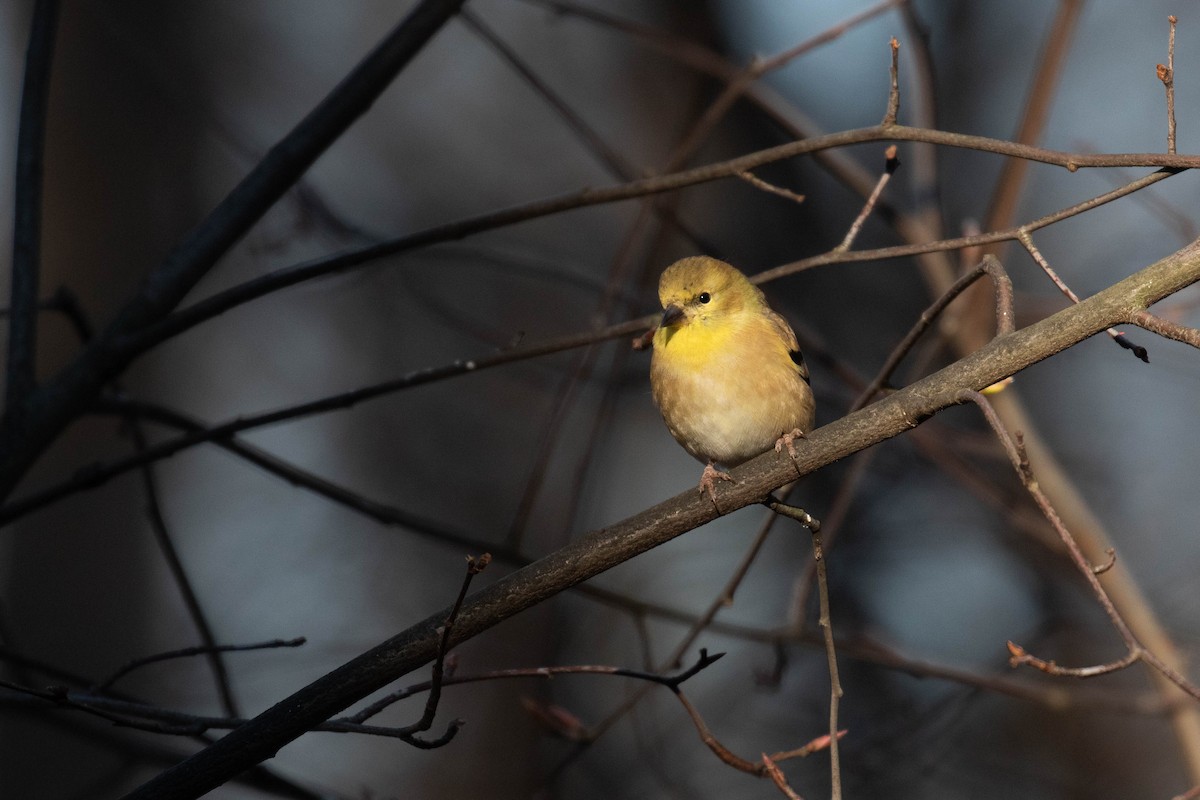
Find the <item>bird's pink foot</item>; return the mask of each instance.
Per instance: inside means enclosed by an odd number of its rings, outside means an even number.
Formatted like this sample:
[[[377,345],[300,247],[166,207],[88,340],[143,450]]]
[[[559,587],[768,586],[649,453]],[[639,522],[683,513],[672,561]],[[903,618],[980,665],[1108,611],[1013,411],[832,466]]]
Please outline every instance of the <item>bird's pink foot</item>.
[[[794,444],[795,439],[806,437],[804,433],[801,429],[797,428],[785,433],[775,442],[774,448],[777,453],[782,451],[785,445],[790,456],[794,461],[797,455]]]
[[[706,466],[702,474],[698,489],[702,493],[707,492],[714,505],[717,505],[715,490],[715,481],[720,480],[734,482],[732,477],[727,473],[716,469],[710,461]]]

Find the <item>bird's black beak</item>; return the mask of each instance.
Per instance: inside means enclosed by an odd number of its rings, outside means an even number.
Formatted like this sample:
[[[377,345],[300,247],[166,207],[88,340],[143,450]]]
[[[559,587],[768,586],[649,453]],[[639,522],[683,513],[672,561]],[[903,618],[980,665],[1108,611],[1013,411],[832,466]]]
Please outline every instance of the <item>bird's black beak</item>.
[[[684,318],[684,311],[682,307],[673,303],[665,307],[662,316],[660,326],[664,328],[669,327],[677,323]]]

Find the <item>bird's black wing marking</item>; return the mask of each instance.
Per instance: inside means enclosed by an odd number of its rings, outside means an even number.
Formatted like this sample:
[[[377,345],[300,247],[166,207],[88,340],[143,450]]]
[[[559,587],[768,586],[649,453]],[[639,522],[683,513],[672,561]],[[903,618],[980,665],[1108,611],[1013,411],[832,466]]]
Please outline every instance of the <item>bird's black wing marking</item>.
[[[809,370],[804,360],[803,355],[799,349],[789,351],[789,355],[798,368],[800,376],[806,383],[810,383],[810,375]]]
[[[787,345],[790,358],[797,367],[800,375],[807,384],[810,380],[809,371],[805,363],[795,334],[788,322],[777,312],[769,311],[769,319],[777,332]]]

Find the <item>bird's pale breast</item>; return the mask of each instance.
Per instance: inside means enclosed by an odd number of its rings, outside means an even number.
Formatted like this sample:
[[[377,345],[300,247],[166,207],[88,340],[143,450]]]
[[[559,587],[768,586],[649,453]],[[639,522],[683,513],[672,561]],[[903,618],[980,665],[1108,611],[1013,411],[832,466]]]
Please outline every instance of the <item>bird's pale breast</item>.
[[[798,429],[806,432],[812,428],[814,405],[810,388],[791,360],[786,346],[764,317],[748,315],[710,342],[703,338],[714,334],[701,328],[684,327],[661,347],[656,342],[651,369],[652,392],[670,433],[686,449],[700,460],[735,466],[769,449],[783,433]]]

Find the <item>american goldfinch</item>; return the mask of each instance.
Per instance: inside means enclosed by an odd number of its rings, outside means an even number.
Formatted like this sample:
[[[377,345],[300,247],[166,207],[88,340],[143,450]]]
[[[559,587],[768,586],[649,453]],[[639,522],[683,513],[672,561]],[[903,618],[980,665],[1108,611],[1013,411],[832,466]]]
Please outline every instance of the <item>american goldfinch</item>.
[[[659,295],[664,312],[654,336],[651,371],[652,396],[671,434],[690,454],[707,464],[698,487],[715,501],[714,480],[733,480],[713,464],[735,467],[774,446],[778,452],[785,445],[794,456],[793,440],[811,430],[814,419],[814,398],[795,334],[787,322],[769,307],[762,292],[734,267],[709,256],[684,258],[667,267],[660,278]]]

